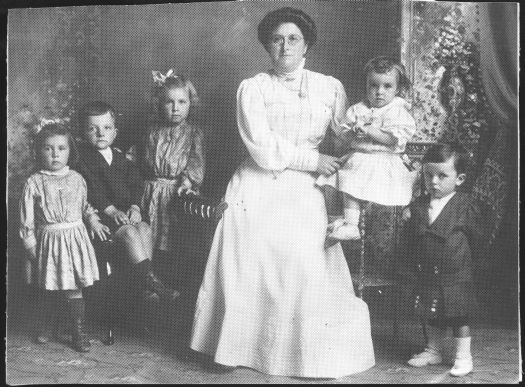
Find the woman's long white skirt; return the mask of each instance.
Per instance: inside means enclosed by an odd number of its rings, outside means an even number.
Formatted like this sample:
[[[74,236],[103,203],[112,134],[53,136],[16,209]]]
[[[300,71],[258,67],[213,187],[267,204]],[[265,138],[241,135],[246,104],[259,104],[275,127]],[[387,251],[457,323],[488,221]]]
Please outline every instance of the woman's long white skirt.
[[[335,378],[366,370],[375,364],[367,305],[355,296],[349,271],[340,244],[324,249],[327,220],[325,204],[320,190],[315,185],[315,178],[312,174],[290,170],[275,174],[257,166],[252,159],[247,159],[237,170],[229,184],[225,198],[229,206],[217,227],[197,303],[191,346],[195,350],[214,356],[216,362],[230,366],[246,366],[268,374],[306,377]]]

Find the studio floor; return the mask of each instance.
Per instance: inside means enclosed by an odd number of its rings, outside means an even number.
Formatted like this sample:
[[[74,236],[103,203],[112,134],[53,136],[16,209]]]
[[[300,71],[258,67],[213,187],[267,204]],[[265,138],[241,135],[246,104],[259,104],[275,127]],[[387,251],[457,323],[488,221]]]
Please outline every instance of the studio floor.
[[[10,385],[43,384],[77,384],[81,383],[112,384],[183,384],[234,384],[238,383],[255,384],[336,384],[357,383],[362,384],[391,383],[402,384],[451,383],[506,383],[511,384],[520,382],[520,354],[518,326],[488,323],[473,324],[473,340],[474,372],[467,376],[458,378],[452,377],[448,374],[449,365],[437,365],[422,369],[407,367],[406,360],[410,354],[420,350],[423,342],[421,327],[410,318],[402,318],[400,322],[399,339],[396,345],[392,339],[392,321],[386,316],[377,316],[372,309],[372,328],[376,359],[376,366],[364,372],[334,380],[324,380],[269,376],[247,368],[237,368],[230,372],[221,371],[213,367],[202,357],[187,349],[188,327],[181,320],[147,310],[143,312],[148,317],[140,322],[120,324],[115,330],[115,344],[108,346],[102,344],[103,329],[94,322],[87,324],[92,346],[90,353],[81,354],[70,348],[68,344],[70,338],[63,332],[51,342],[43,345],[35,344],[31,341],[29,325],[30,317],[20,318],[15,321],[8,319],[6,343],[6,382]]]

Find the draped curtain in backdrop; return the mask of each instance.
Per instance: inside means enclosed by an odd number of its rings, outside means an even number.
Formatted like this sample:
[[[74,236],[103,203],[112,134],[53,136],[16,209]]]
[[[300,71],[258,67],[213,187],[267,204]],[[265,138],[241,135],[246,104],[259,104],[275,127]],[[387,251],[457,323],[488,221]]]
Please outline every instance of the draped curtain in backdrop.
[[[509,210],[510,201],[517,199],[511,194],[516,183],[518,134],[517,119],[517,28],[517,3],[480,3],[480,17],[482,28],[481,32],[480,59],[483,83],[487,99],[494,116],[486,135],[480,139],[481,159],[479,174],[474,187],[474,196],[487,205],[493,210],[493,217],[491,221],[492,233],[491,242],[494,238],[504,216],[513,216]]]

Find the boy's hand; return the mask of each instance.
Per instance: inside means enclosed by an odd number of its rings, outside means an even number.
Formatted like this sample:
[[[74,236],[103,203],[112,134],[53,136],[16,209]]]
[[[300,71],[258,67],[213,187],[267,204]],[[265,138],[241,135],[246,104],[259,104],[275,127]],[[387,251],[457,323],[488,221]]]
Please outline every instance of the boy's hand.
[[[94,239],[96,234],[101,241],[105,241],[109,239],[110,233],[110,228],[103,224],[96,218],[91,218],[89,222],[91,239]]]
[[[142,220],[140,209],[136,205],[132,205],[129,210],[128,209],[127,215],[131,224],[137,224],[141,222]]]
[[[128,215],[122,211],[118,210],[115,206],[111,205],[111,206],[107,207],[104,211],[105,214],[112,218],[117,225],[123,225],[130,224],[130,221]]]

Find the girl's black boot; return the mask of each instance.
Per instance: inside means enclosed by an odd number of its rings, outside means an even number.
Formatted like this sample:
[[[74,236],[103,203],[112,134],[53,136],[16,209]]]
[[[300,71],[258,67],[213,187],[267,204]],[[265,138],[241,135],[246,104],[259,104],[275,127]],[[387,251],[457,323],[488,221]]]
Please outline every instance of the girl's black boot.
[[[79,352],[89,352],[91,347],[89,340],[85,331],[85,306],[83,298],[73,298],[68,300],[70,308],[71,317],[72,339],[72,344],[74,349]]]

